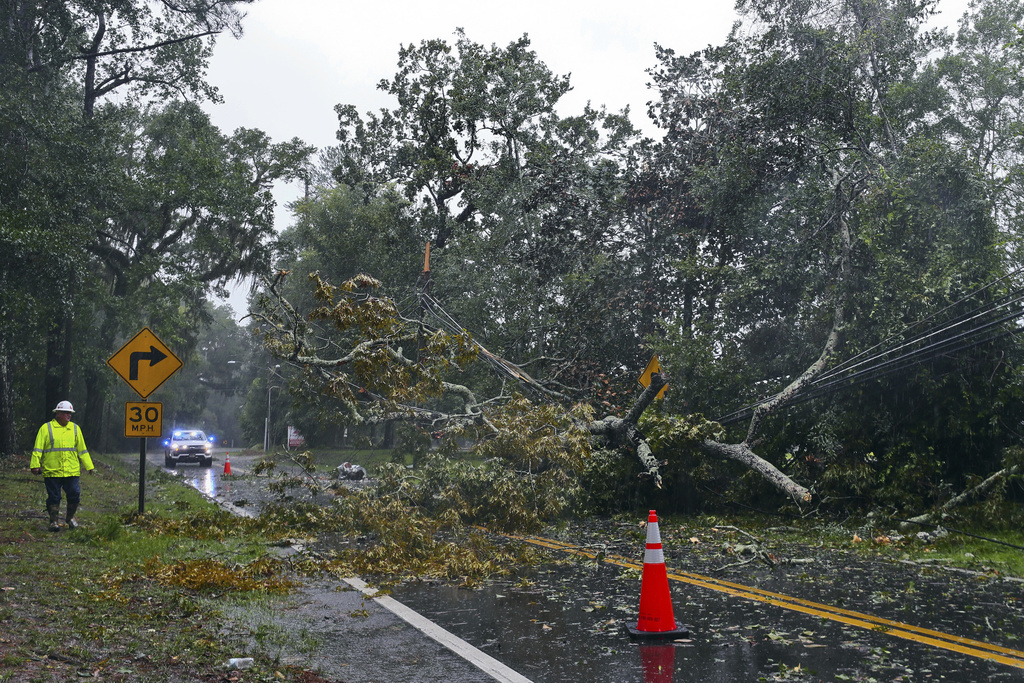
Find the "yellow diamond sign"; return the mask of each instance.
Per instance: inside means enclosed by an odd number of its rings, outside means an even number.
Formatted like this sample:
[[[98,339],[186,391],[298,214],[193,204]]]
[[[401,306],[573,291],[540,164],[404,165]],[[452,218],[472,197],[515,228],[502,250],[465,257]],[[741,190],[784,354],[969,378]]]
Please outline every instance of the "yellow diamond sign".
[[[659,361],[657,355],[654,355],[638,381],[646,389],[651,383],[651,375],[657,373],[661,372]],[[666,384],[659,392],[655,398],[658,399],[663,399],[666,393],[668,384]]]
[[[107,360],[108,365],[144,399],[151,394],[182,366],[182,362],[147,328],[143,328],[139,333],[128,342],[117,352]]]

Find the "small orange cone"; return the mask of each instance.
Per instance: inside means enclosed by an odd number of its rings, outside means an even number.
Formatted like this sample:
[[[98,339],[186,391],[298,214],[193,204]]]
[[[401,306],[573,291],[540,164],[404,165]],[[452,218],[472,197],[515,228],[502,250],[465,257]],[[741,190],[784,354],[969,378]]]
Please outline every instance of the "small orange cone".
[[[232,474],[230,462],[230,452],[226,453],[226,457],[223,474],[226,475],[230,475]]]
[[[684,626],[677,627],[674,617],[669,586],[657,518],[655,510],[650,510],[647,528],[647,537],[642,579],[638,621],[636,628],[627,626],[630,636],[636,638],[654,638],[661,639],[689,637],[689,629]]]

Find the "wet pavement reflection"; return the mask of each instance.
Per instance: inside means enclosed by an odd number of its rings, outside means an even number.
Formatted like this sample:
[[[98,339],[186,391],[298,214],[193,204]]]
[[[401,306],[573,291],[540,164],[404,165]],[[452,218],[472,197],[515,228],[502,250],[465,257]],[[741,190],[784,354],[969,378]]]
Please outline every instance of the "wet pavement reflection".
[[[181,477],[184,483],[194,488],[211,499],[220,496],[229,496],[231,492],[230,478],[222,476],[222,471],[215,462],[214,466],[206,467],[197,464],[185,463],[178,464],[174,467],[161,467],[164,471],[175,476]],[[156,463],[154,456],[150,453],[146,458],[151,462]]]
[[[218,492],[219,477],[212,467],[204,467],[196,469],[193,473],[182,469],[180,473],[186,480],[188,484],[206,495],[210,497],[215,497]]]
[[[640,579],[628,573],[592,564],[550,566],[533,574],[525,581],[465,589],[421,583],[396,587],[394,597],[534,681],[591,681],[595,683],[682,683],[687,682],[736,683],[763,680],[835,681],[934,681],[1024,680],[1022,669],[888,637],[882,629],[871,631],[683,585],[672,584],[676,621],[691,627],[692,638],[665,644],[652,645],[632,643],[622,629],[627,621],[636,619]]]
[[[535,682],[584,681],[596,683],[745,683],[749,681],[882,681],[897,683],[936,681],[1024,681],[1024,669],[890,636],[884,626],[866,629],[703,588],[673,581],[671,587],[676,621],[691,628],[691,638],[663,644],[640,644],[630,641],[623,627],[637,618],[640,584],[639,572],[577,557],[522,573],[517,578],[470,589],[419,581],[394,588],[393,597]],[[671,542],[665,550],[670,570],[694,571],[760,588],[1017,649],[1024,649],[1024,584],[990,577],[952,573],[878,560],[859,560],[850,554],[819,554],[810,565],[721,569],[722,561]],[[216,464],[211,469],[187,465],[167,470],[212,498],[231,499],[231,481]],[[236,495],[247,495],[243,485]]]

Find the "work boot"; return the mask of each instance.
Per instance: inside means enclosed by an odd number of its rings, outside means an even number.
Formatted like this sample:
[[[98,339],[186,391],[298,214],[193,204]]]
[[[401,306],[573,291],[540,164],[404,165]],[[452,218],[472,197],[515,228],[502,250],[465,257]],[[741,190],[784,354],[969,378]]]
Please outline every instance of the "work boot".
[[[49,517],[49,531],[55,532],[59,531],[60,527],[58,521],[59,509],[59,505],[47,504],[47,510]]]
[[[77,512],[78,506],[77,504],[69,504],[67,508],[65,521],[69,529],[74,529],[79,527],[79,524],[74,518],[75,513]]]

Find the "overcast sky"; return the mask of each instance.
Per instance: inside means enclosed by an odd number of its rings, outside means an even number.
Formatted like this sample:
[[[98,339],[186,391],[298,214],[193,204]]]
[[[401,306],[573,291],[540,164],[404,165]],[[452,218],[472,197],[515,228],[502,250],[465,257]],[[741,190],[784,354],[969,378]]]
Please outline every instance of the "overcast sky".
[[[521,0],[501,5],[473,0],[437,0],[433,2],[390,0],[350,3],[333,0],[260,0],[248,10],[243,38],[221,37],[215,49],[208,76],[224,98],[224,104],[206,106],[215,124],[228,133],[241,126],[262,129],[276,142],[298,137],[319,148],[334,144],[337,122],[333,107],[338,103],[355,105],[360,113],[394,105],[375,86],[382,79],[394,76],[399,46],[437,37],[453,41],[456,28],[464,28],[468,39],[481,44],[504,46],[527,33],[538,56],[557,75],[570,74],[574,91],[562,99],[561,114],[577,113],[588,100],[616,112],[629,105],[633,124],[647,128],[646,104],[651,98],[645,70],[655,66],[655,42],[684,55],[723,41],[737,17],[729,0],[614,0]],[[952,23],[963,11],[967,0],[942,0],[945,23]],[[299,187],[278,187],[275,194],[280,205],[298,196]],[[288,211],[277,210],[277,229],[288,226]],[[245,297],[236,295],[230,300],[237,312],[245,309]]]

